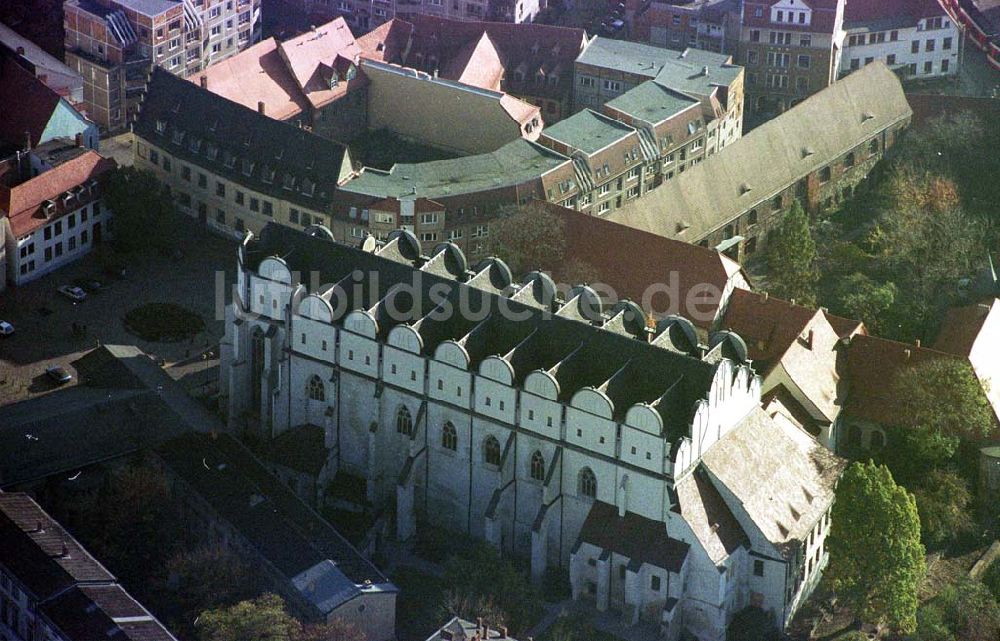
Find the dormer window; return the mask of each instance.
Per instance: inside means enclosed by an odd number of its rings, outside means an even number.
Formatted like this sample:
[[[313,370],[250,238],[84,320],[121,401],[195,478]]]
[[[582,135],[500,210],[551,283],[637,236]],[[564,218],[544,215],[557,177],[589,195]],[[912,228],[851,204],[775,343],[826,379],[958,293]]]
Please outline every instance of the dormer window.
[[[306,177],[302,182],[301,187],[301,192],[304,196],[311,197],[313,196],[315,189],[315,183]]]
[[[166,121],[162,120],[157,120],[156,123],[156,129],[157,133],[164,133],[166,129]]]
[[[247,159],[243,159],[241,169],[244,176],[251,176],[253,172],[254,168],[254,161]]]
[[[174,129],[172,136],[172,142],[178,145],[182,145],[184,140],[185,132],[181,130]]]
[[[208,143],[206,150],[206,155],[209,160],[216,160],[218,155],[219,149],[215,144]]]
[[[295,187],[295,178],[292,174],[286,173],[283,176],[282,185],[284,189],[289,190],[293,190]]]
[[[225,167],[232,169],[235,166],[236,158],[234,155],[227,150],[223,151],[223,160]]]
[[[188,147],[191,152],[198,153],[201,146],[201,140],[193,136],[189,141]]]
[[[348,68],[345,73],[345,80],[349,81],[354,79],[356,77],[357,69],[352,63]]]
[[[269,184],[273,183],[275,172],[274,168],[265,165],[262,169],[262,182]]]
[[[56,210],[56,202],[50,199],[45,201],[43,205],[43,211],[46,217],[50,217],[55,214]]]

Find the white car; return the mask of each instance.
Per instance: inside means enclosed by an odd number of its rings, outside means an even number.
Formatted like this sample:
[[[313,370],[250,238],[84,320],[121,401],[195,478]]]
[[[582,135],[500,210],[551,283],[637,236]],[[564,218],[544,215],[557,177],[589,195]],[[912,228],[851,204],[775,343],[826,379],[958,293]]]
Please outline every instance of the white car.
[[[86,299],[86,293],[80,287],[64,285],[57,289],[58,292],[74,302],[81,302]]]
[[[4,337],[9,336],[13,334],[15,330],[14,326],[10,322],[0,320],[0,336]]]

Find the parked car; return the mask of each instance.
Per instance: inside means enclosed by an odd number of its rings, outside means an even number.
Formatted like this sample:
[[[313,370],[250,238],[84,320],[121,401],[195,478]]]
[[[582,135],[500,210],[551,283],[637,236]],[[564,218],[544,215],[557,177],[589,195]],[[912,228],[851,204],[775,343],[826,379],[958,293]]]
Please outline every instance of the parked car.
[[[73,281],[75,285],[89,293],[97,293],[105,288],[104,284],[100,281],[92,278],[79,278]]]
[[[45,372],[48,377],[55,382],[61,385],[72,381],[72,375],[64,367],[56,365],[57,366],[51,366],[46,368]]]
[[[14,326],[10,323],[6,321],[0,320],[0,336],[5,337],[9,336],[13,334],[15,330]]]
[[[74,302],[81,302],[86,299],[86,292],[79,287],[75,286],[63,285],[56,290],[61,294]]]

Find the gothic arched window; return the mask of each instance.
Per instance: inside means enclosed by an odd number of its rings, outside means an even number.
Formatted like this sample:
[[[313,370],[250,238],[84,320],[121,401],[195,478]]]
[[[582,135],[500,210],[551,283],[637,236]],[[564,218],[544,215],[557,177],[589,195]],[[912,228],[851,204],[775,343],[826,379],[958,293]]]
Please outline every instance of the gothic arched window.
[[[442,447],[449,450],[456,451],[457,449],[457,430],[451,422],[446,422],[442,429]]]
[[[545,463],[544,458],[540,451],[536,450],[532,455],[530,461],[530,475],[532,479],[539,481],[544,481],[545,473]]]
[[[397,432],[408,436],[412,434],[413,426],[412,417],[408,409],[404,406],[400,406],[397,412],[396,421],[396,428]]]
[[[483,447],[483,452],[484,460],[487,464],[499,466],[501,458],[500,443],[495,437],[491,435],[485,441]]]
[[[592,498],[596,498],[597,479],[593,472],[588,468],[584,468],[579,475],[579,489],[580,495]]]
[[[307,386],[307,391],[309,399],[319,401],[325,401],[325,388],[322,380],[317,374],[310,377]]]

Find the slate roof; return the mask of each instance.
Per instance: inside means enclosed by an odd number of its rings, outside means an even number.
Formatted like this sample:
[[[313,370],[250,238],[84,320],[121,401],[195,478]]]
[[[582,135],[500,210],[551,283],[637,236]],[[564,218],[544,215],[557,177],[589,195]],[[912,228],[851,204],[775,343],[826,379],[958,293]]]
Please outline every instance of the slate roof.
[[[840,80],[727,146],[725,153],[714,154],[642,197],[607,215],[610,220],[672,238],[679,237],[694,243],[752,208],[766,204],[773,196],[802,178],[836,160],[877,133],[907,120],[912,113],[897,77],[883,63],[876,61]]]
[[[712,95],[716,86],[727,86],[735,80],[743,68],[730,63],[732,56],[695,49],[690,49],[680,52],[651,45],[621,40],[598,37],[589,42],[586,49],[577,59],[578,63],[657,79],[661,85],[692,95],[702,97]],[[708,74],[703,72],[708,66]]]
[[[4,96],[3,116],[0,120],[0,140],[24,148],[26,132],[30,135],[32,147],[39,144],[43,133],[61,99],[59,95],[24,68],[11,56],[0,56],[0,95]]]
[[[514,321],[496,313],[472,329],[452,338],[468,343],[482,342],[487,346],[469,349],[475,367],[475,356],[503,355],[512,365],[516,379],[520,380],[535,369],[550,370],[560,383],[560,396],[567,397],[584,384],[606,390],[617,415],[638,396],[654,401],[676,385],[666,402],[657,406],[670,436],[687,429],[695,402],[706,395],[714,369],[713,364],[572,318],[554,315],[538,307],[507,298],[503,304],[524,318]],[[363,291],[364,307],[376,306],[395,283],[420,285],[415,291],[420,305],[409,318],[383,319],[378,331],[384,334],[395,324],[409,320],[415,322],[433,310],[429,293],[432,286],[448,288],[436,294],[466,295],[470,310],[498,310],[499,294],[427,272],[422,272],[418,283],[414,282],[414,266],[309,235],[277,224],[269,224],[247,247],[247,269],[256,269],[260,261],[269,256],[281,256],[294,273],[316,273],[320,283],[338,283],[357,270],[367,273],[378,273],[377,291]],[[362,301],[350,300],[343,313],[353,309]],[[487,340],[474,338],[481,328],[486,330]],[[649,378],[658,383],[659,390],[648,390]],[[431,329],[435,343],[441,339],[436,329]],[[583,358],[585,354],[598,354],[601,358]],[[415,328],[424,332],[420,322]],[[343,316],[333,319],[338,324]]]
[[[114,576],[28,495],[23,493],[0,493],[0,564],[19,581],[39,604],[38,608],[55,626],[61,637],[73,641],[92,641],[97,638],[112,641],[177,641],[159,622],[118,584]]]
[[[703,466],[699,465],[694,471],[677,482],[675,486],[679,511],[684,520],[689,526],[713,563],[719,564],[741,546],[749,546],[749,538],[706,473]]]
[[[542,136],[560,142],[589,155],[593,155],[627,137],[636,134],[636,130],[628,125],[588,109],[585,109],[544,129]]]
[[[207,502],[220,517],[229,523],[266,559],[278,569],[290,582],[327,561],[332,561],[337,570],[353,582],[352,589],[333,602],[325,599],[313,601],[324,615],[362,591],[367,581],[382,590],[396,591],[386,577],[332,527],[312,511],[266,470],[245,447],[228,435],[212,436],[202,433],[189,433],[161,445],[156,452],[170,469]],[[303,585],[296,587],[310,600]]]
[[[702,461],[712,480],[726,487],[764,536],[786,558],[795,552],[796,541],[804,540],[817,522],[826,512],[833,502],[836,484],[847,463],[800,429],[774,420],[757,407],[745,420],[728,433],[703,455]]]
[[[0,186],[0,209],[8,214],[13,235],[19,238],[31,233],[79,207],[82,202],[88,202],[96,196],[90,194],[82,200],[73,199],[69,210],[61,200],[64,194],[80,186],[99,179],[116,167],[116,161],[101,156],[91,149],[11,188]],[[48,200],[55,201],[56,211],[50,217],[45,214],[41,207]]]
[[[454,641],[517,641],[513,638],[503,634],[497,629],[487,628],[485,635],[476,623],[454,617],[425,641],[443,641],[447,639]]]
[[[654,80],[642,83],[617,97],[605,102],[606,106],[633,117],[655,125],[673,117],[683,111],[699,104],[697,100],[674,91]]]
[[[302,425],[285,431],[274,438],[268,447],[268,456],[274,463],[318,477],[327,460],[323,428],[313,425]]]
[[[354,178],[341,185],[341,191],[376,197],[399,197],[411,195],[431,199],[470,193],[516,185],[530,181],[569,162],[568,158],[550,150],[537,143],[518,138],[493,152],[458,158],[417,163],[397,163],[388,171],[365,168]]]
[[[196,165],[211,167],[212,171],[262,193],[315,210],[324,210],[332,202],[339,177],[351,166],[346,147],[288,124],[275,120],[215,94],[159,68],[153,70],[134,130],[137,136],[161,147],[179,158]]]
[[[611,286],[619,299],[629,299],[642,303],[653,285],[669,284],[676,279],[680,301],[664,293],[649,298],[652,309],[643,310],[659,314],[678,313],[705,330],[709,329],[721,305],[721,297],[696,296],[698,315],[686,308],[685,300],[705,285],[713,287],[721,294],[731,278],[741,277],[742,269],[739,264],[714,249],[707,248],[657,235],[548,203],[545,208],[563,221],[567,252],[560,264],[539,266],[553,271],[557,279],[563,279],[565,269],[573,267],[574,259],[582,260],[593,269],[601,283]]]
[[[631,567],[637,570],[643,562],[679,575],[691,545],[670,537],[663,522],[652,520],[631,512],[626,512],[624,517],[619,516],[617,507],[600,501],[594,501],[580,532],[577,543],[584,542],[629,558]]]

